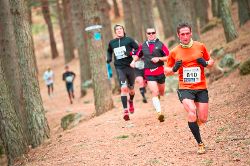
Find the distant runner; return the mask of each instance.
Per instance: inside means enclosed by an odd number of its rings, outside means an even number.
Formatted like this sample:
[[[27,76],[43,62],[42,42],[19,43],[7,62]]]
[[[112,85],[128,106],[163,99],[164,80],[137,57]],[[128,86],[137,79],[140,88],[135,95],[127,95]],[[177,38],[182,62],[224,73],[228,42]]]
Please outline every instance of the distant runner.
[[[45,81],[46,86],[47,84],[48,94],[50,97],[52,93],[53,95],[54,86],[53,88],[54,80],[54,74],[50,67],[49,66],[45,72],[44,73],[43,78]]]
[[[157,38],[156,37],[156,32],[155,28],[147,28],[146,31],[147,36],[147,40],[141,45],[140,46],[136,54],[138,56],[134,56],[134,59],[130,65],[132,66],[130,67],[135,67],[135,62],[139,60],[140,56],[144,58],[145,65],[144,68],[145,75],[149,89],[151,90],[153,97],[152,99],[153,105],[155,109],[158,114],[158,120],[161,122],[165,121],[164,120],[164,115],[161,109],[160,99],[159,98],[164,95],[165,87],[165,83],[164,66],[163,68],[164,63],[167,59],[169,52],[168,48]]]
[[[132,56],[132,51],[138,49],[138,45],[135,41],[135,40],[131,38],[126,36],[123,25],[115,25],[114,27],[114,31],[116,36],[115,39],[111,40],[109,43],[107,51],[107,63],[110,63],[112,60],[112,55],[114,52],[114,64],[117,71],[119,82],[120,80],[121,94],[121,99],[124,111],[124,115],[123,117],[125,121],[130,120],[129,113],[134,113],[134,108],[133,101],[135,93],[134,89],[135,75],[134,69],[130,67],[130,64],[133,59]],[[127,105],[127,101],[129,104],[129,110],[127,106]],[[129,101],[128,98],[128,93],[129,95]]]
[[[208,100],[209,100],[206,82],[204,71],[204,67],[211,67],[214,63],[213,59],[211,59],[209,54],[204,44],[192,40],[192,31],[191,26],[187,23],[183,23],[178,25],[177,30],[177,35],[180,41],[180,44],[170,51],[170,55],[167,62],[167,66],[165,69],[165,75],[171,75],[178,71],[179,77],[179,88],[177,91],[179,98],[188,114],[188,125],[194,137],[198,144],[198,149],[197,153],[202,154],[206,152],[204,143],[203,143],[201,138],[200,133],[199,125],[206,122],[208,117]]]
[[[69,99],[71,104],[73,104],[74,93],[74,89],[73,84],[75,77],[76,76],[74,72],[70,71],[69,72],[69,67],[67,64],[65,67],[65,72],[63,74],[63,81],[65,81],[66,85],[66,87],[68,94]]]

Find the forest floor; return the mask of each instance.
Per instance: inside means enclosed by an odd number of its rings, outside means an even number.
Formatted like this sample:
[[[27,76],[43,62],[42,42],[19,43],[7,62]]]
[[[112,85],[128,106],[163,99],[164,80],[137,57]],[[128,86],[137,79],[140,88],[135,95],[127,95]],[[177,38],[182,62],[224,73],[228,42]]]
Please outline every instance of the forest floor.
[[[113,97],[115,108],[97,117],[93,117],[94,109],[94,100],[92,90],[89,88],[87,96],[80,98],[79,62],[77,57],[69,65],[71,70],[78,74],[75,83],[75,87],[76,97],[73,104],[70,104],[67,95],[62,77],[64,70],[64,62],[62,54],[54,61],[37,49],[37,53],[39,70],[40,72],[39,77],[42,97],[46,113],[51,132],[51,138],[38,148],[31,149],[22,165],[29,166],[97,166],[114,165],[121,166],[125,165],[132,166],[136,165],[141,166],[155,165],[156,166],[164,165],[169,166],[208,166],[212,165],[225,166],[250,166],[250,160],[250,75],[240,76],[238,69],[226,76],[208,85],[210,104],[208,122],[200,127],[202,138],[207,148],[207,153],[202,155],[197,155],[197,145],[187,125],[187,114],[179,101],[176,93],[168,94],[160,100],[166,117],[165,122],[161,123],[157,120],[157,115],[153,108],[149,90],[147,92],[148,103],[142,103],[140,94],[136,85],[135,108],[135,113],[130,116],[131,120],[126,122],[122,117],[122,108],[119,95],[114,95]],[[220,25],[201,35],[201,41],[206,44],[209,50],[222,47],[226,48],[226,52],[234,52],[238,61],[243,61],[249,58],[250,48],[250,21],[244,26],[239,29],[239,38],[227,44],[225,42],[222,26]],[[82,113],[83,119],[78,125],[71,129],[63,131],[60,125],[62,117],[73,112]],[[51,98],[47,94],[47,89],[42,79],[42,75],[47,66],[51,66],[55,74],[54,94]],[[44,48],[42,41],[38,47]]]

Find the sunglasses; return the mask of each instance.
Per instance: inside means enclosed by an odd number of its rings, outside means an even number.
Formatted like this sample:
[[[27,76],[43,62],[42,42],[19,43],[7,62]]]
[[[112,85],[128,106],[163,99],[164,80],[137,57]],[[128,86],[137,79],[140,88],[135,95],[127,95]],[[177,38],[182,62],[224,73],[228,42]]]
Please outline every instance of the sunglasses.
[[[148,35],[152,35],[156,34],[156,32],[147,32]]]

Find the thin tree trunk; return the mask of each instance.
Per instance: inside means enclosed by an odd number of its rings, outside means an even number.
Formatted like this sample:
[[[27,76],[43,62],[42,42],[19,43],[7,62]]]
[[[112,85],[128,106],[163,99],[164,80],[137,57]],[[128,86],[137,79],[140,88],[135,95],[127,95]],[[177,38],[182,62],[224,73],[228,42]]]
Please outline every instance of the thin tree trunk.
[[[117,2],[116,0],[113,0],[113,4],[115,17],[116,18],[120,17],[120,15]]]
[[[91,69],[89,63],[88,53],[84,46],[87,44],[86,40],[84,40],[84,20],[82,8],[82,1],[80,0],[74,0],[73,2],[72,0],[71,10],[72,18],[72,22],[73,26],[74,34],[79,34],[74,36],[74,43],[76,43],[78,54],[80,61],[80,66],[81,84],[79,85],[83,85],[85,81],[87,81],[89,78],[91,74]],[[84,86],[81,86],[81,97],[85,96],[87,93],[86,88],[85,90]]]
[[[62,33],[64,33],[64,42],[66,42],[64,46],[65,46],[64,56],[65,60],[65,64],[66,64],[73,60],[75,56],[74,53],[74,48],[73,37],[72,33],[73,33],[71,21],[70,8],[70,1],[68,0],[62,0],[63,12],[63,29]]]
[[[124,16],[124,20],[125,24],[126,34],[129,36],[134,36],[134,29],[135,25],[134,25],[133,21],[130,20],[133,19],[132,12],[131,8],[132,6],[130,2],[130,0],[122,0],[123,8]]]
[[[147,28],[150,28],[155,27],[153,16],[153,6],[152,8],[153,4],[152,1],[144,0],[140,0],[141,8],[143,23],[144,27],[144,31],[143,29],[144,35],[145,33]]]
[[[54,36],[53,27],[50,16],[49,4],[48,0],[40,0],[42,5],[42,12],[46,23],[48,27],[48,30],[50,39],[50,43],[52,58],[53,59],[57,58],[59,56],[58,53],[56,44]]]
[[[211,0],[212,11],[213,17],[217,17],[220,18],[219,2],[219,0]]]
[[[199,27],[201,28],[206,25],[209,21],[208,14],[209,1],[207,0],[197,0],[199,1],[195,1],[194,5],[195,4],[196,15],[199,23]]]
[[[228,0],[223,0],[219,1],[220,3],[220,11],[223,25],[225,37],[226,37],[226,41],[229,42],[237,38],[238,36],[238,34],[235,27],[234,23],[232,19],[231,11],[230,9],[231,7]]]
[[[29,133],[28,134],[29,143],[32,147],[36,147],[46,140],[49,136],[49,129],[46,117],[45,116],[44,109],[42,103],[37,75],[33,57],[35,57],[34,52],[34,47],[32,38],[31,33],[31,28],[27,18],[27,5],[25,0],[11,0],[10,3],[11,11],[17,11],[12,13],[13,17],[13,21],[17,47],[18,53],[18,57],[20,70],[20,74],[22,82],[24,104],[25,110],[27,114],[27,120]]]
[[[173,19],[173,24],[176,30],[177,25],[183,22],[188,22],[190,25],[191,23],[192,29],[193,39],[195,40],[199,40],[198,26],[197,25],[196,16],[194,8],[194,4],[193,0],[169,0],[170,6],[171,4]],[[178,41],[177,35],[176,37],[176,41]],[[179,12],[176,12],[177,11]]]
[[[142,43],[144,40],[146,36],[145,35],[143,23],[142,18],[142,13],[140,9],[141,8],[140,1],[128,0],[134,3],[133,4],[131,7],[132,11],[132,20],[134,23],[134,36],[131,37],[133,37],[140,43]]]
[[[240,24],[240,26],[244,25],[250,18],[250,0],[239,0],[237,1],[238,5],[238,12]],[[249,5],[248,3],[249,1]]]
[[[111,89],[108,81],[106,67],[105,62],[106,56],[105,58],[103,43],[101,39],[101,35],[99,30],[93,30],[87,31],[88,37],[88,49],[90,57],[90,61],[91,67],[94,92],[95,106],[96,114],[97,116],[113,108],[113,101],[111,95]],[[100,13],[97,11],[99,11],[98,4],[96,0],[84,0],[84,5],[89,7],[84,11],[86,27],[90,27],[89,26],[101,24]],[[96,66],[96,62],[99,62],[97,68]]]

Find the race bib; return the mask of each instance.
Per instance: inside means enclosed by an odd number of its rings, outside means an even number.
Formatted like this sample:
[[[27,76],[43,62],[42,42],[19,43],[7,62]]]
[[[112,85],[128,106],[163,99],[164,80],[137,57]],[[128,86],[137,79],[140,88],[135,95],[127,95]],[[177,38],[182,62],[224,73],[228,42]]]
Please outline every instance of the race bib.
[[[190,67],[186,68],[183,68],[183,81],[187,83],[197,83],[201,81],[201,72],[200,67]]]
[[[115,55],[117,60],[120,59],[126,58],[128,56],[125,55],[126,49],[126,47],[125,46],[121,46],[121,47],[114,48],[114,53]]]
[[[135,62],[135,67],[141,70],[142,69],[144,69],[144,61],[140,60]]]
[[[67,81],[65,82],[72,82],[73,80],[73,76],[67,76],[65,80]]]

